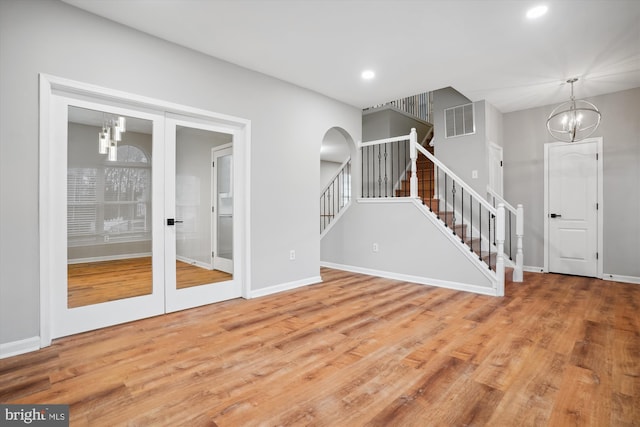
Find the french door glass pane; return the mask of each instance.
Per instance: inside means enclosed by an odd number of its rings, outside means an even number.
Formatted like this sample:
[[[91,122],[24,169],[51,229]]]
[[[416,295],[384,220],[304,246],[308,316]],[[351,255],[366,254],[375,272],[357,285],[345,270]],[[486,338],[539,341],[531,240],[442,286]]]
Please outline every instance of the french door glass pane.
[[[215,220],[216,216],[215,182],[214,177],[215,170],[212,155],[213,149],[232,142],[232,135],[183,126],[176,126],[176,187],[175,202],[176,222],[175,226],[176,244],[176,289],[182,289],[230,280],[233,276],[216,268],[214,259],[217,228]]]
[[[138,296],[152,294],[152,220],[151,215],[152,121],[77,107],[71,105],[68,110],[67,173],[67,238],[68,280],[67,307],[72,308]]]
[[[217,245],[218,257],[230,260],[233,259],[232,235],[233,227],[233,198],[231,174],[232,166],[232,156],[231,154],[218,157],[217,180],[217,199],[218,203],[217,226]]]

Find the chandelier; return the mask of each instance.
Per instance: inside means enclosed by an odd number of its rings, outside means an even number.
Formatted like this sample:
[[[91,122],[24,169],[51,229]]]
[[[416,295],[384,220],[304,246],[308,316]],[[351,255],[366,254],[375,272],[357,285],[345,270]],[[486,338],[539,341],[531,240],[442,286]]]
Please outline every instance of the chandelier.
[[[580,141],[588,137],[596,130],[600,123],[601,118],[601,114],[594,104],[583,100],[576,100],[574,96],[573,87],[578,78],[572,78],[566,81],[571,84],[571,95],[570,100],[559,105],[552,111],[546,123],[549,132],[556,140],[567,142],[575,142]]]
[[[115,118],[104,119],[102,128],[98,136],[98,150],[100,154],[108,154],[107,159],[110,161],[117,161],[117,143],[122,140],[122,135],[126,130],[126,121],[124,117],[120,116]]]

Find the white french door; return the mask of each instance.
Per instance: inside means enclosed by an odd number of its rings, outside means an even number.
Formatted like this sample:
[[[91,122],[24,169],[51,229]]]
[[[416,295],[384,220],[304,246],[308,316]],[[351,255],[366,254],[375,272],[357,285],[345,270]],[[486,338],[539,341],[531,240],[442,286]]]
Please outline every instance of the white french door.
[[[162,148],[164,137],[163,119],[161,115],[80,99],[54,95],[52,102],[51,168],[49,177],[53,183],[49,218],[41,218],[48,221],[54,249],[51,254],[51,337],[55,338],[163,313],[165,301],[163,261],[164,247],[163,207],[165,194],[162,183],[164,175],[164,154]],[[128,128],[117,144],[114,159],[99,150],[99,134],[107,123],[124,117]],[[135,273],[128,274],[133,263],[137,265]]]
[[[599,190],[601,177],[599,151],[599,144],[597,139],[578,143],[559,143],[549,144],[545,147],[546,179],[545,191],[546,211],[545,221],[547,232],[545,247],[548,258],[548,271],[559,273],[593,277],[599,277],[601,257],[599,240],[601,240],[601,195]]]
[[[166,171],[166,191],[165,208],[166,217],[165,254],[166,311],[169,312],[239,297],[241,293],[240,281],[232,274],[234,259],[231,252],[234,234],[233,224],[219,228],[217,210],[223,209],[228,218],[232,218],[234,206],[231,189],[233,181],[232,166],[229,162],[234,138],[234,130],[209,123],[181,118],[171,117],[166,119],[165,135]],[[224,151],[229,157],[222,159],[217,158],[212,162],[210,153],[220,147],[226,147]],[[221,241],[225,242],[224,268],[219,267],[221,255],[216,253]],[[224,165],[215,165],[215,160]],[[220,187],[222,192],[217,191],[215,187]],[[218,174],[214,171],[227,171]]]
[[[81,95],[49,89],[44,95],[41,128],[41,175],[46,177],[41,183],[41,282],[42,297],[41,346],[50,345],[51,339],[170,312],[242,296],[244,239],[246,233],[235,218],[244,221],[243,193],[245,180],[235,154],[244,159],[248,122],[171,104],[170,108],[195,114],[187,117],[155,109],[156,104],[145,99],[130,103],[116,101],[108,96]],[[215,159],[225,165],[216,176],[211,160],[212,152],[225,153]],[[215,215],[214,209],[222,210],[224,215]],[[224,253],[216,255],[217,248],[224,248]],[[217,223],[223,216],[228,224]],[[234,197],[236,188],[241,197]]]

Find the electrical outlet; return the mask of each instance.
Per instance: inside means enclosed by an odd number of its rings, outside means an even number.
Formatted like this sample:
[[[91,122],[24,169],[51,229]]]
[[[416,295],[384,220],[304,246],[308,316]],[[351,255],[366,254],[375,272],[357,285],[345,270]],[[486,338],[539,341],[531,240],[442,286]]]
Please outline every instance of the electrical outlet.
[[[478,179],[478,170],[472,170],[472,179]]]
[[[378,251],[379,253],[379,247],[378,243],[373,243],[373,247],[372,248],[373,252],[377,253]]]
[[[295,250],[290,250],[289,259],[291,260],[295,260],[296,258],[296,254]]]

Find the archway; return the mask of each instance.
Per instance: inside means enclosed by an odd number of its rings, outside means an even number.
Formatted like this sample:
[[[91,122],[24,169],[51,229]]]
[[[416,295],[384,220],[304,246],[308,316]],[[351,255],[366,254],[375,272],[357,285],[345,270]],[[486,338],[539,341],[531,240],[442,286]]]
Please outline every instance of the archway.
[[[355,145],[353,139],[348,132],[339,127],[333,127],[326,132],[323,138],[320,155],[320,234],[324,233],[330,225],[351,200],[351,160],[355,151]]]

